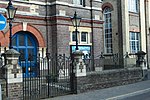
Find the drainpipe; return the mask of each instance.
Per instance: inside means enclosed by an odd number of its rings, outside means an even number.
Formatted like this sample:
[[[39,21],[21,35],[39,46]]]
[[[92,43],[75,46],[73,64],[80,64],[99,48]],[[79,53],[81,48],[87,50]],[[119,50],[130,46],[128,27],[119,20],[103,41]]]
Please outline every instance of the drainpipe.
[[[118,7],[117,6],[118,10],[118,34],[119,32],[118,36],[118,40],[119,54],[119,62],[118,62],[121,67],[124,67],[123,54],[123,40],[124,42],[123,36],[122,23],[122,0],[119,0],[117,1],[118,5],[117,3]]]
[[[138,7],[139,5],[139,27],[140,39],[140,51],[142,51],[142,47],[141,38],[142,34],[141,33],[141,18],[140,5],[140,0],[138,0],[138,5],[139,3]]]
[[[148,56],[148,37],[147,39],[148,31],[148,23],[149,23],[147,18],[149,18],[148,13],[148,2],[146,0],[144,1],[145,13],[145,26],[146,40],[146,50],[147,56],[146,54],[147,66],[148,70],[149,69]]]
[[[46,25],[46,52],[47,54],[49,50],[48,43],[48,38],[49,40],[48,35],[48,20],[47,18],[48,14],[47,13],[48,9],[47,11],[48,6],[47,8],[48,4],[47,6],[48,0],[45,0],[45,5],[46,13],[45,17]]]
[[[91,10],[90,8],[91,16],[91,36],[92,40],[91,53],[91,59],[92,59],[91,63],[92,67],[92,71],[95,71],[94,62],[94,42],[93,29],[93,13],[92,6],[93,8],[92,0],[90,0],[90,4]]]
[[[49,57],[49,53],[48,40],[49,39],[48,36],[49,36],[48,31],[48,17],[47,19],[48,15],[47,13],[48,9],[47,10],[48,6],[47,8],[48,4],[47,6],[48,0],[45,0],[45,2],[46,6],[45,4],[46,10],[45,20],[46,22],[46,46],[47,46],[46,50],[46,54],[48,66],[48,74],[47,72],[48,76],[48,99],[50,97],[49,93],[50,95],[50,84],[49,79],[50,71],[49,66],[49,62],[48,62],[50,58]]]

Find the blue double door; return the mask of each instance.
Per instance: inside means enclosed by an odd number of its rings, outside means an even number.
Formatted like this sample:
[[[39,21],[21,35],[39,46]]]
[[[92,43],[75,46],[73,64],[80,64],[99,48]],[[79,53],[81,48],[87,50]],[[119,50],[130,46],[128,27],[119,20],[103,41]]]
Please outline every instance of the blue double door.
[[[17,32],[12,38],[12,41],[13,49],[16,49],[20,54],[19,63],[23,70],[23,77],[33,77],[37,76],[39,68],[38,69],[37,62],[37,41],[35,37],[29,32],[19,31],[21,32]]]

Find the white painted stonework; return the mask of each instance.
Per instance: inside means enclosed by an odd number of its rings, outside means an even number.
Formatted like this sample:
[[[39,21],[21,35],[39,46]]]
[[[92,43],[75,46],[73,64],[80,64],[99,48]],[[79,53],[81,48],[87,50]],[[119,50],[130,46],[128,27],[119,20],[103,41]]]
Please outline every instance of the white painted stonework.
[[[8,65],[4,66],[7,68],[7,76],[4,77],[7,77],[7,82],[10,83],[18,83],[23,82],[22,73],[21,67],[18,65],[16,69],[18,70],[18,74],[17,72],[16,74],[16,78],[14,73],[12,73],[13,65]]]
[[[27,22],[23,22],[23,31],[26,31],[27,29]]]
[[[79,62],[76,67],[76,76],[78,77],[82,76],[86,76],[86,67],[82,59],[79,59]]]
[[[14,74],[10,74],[8,77],[7,82],[10,83],[19,83],[23,82],[22,74],[17,74],[17,78],[14,78]]]

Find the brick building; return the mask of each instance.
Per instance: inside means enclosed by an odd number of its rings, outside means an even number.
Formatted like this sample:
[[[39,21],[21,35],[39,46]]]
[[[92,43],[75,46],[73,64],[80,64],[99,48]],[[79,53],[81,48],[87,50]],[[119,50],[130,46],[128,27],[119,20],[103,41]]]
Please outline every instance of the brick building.
[[[117,65],[122,67],[128,63],[124,61],[124,56],[127,52],[133,54],[140,50],[147,52],[146,43],[147,37],[146,39],[145,16],[145,7],[146,1],[140,1],[140,3],[136,0],[132,0],[133,2],[126,0],[121,1],[119,0],[59,0],[12,0],[14,7],[18,8],[13,24],[12,33],[13,31],[13,47],[21,53],[22,57],[27,59],[30,55],[34,55],[35,58],[39,52],[44,58],[46,52],[53,53],[64,53],[69,56],[75,49],[75,35],[74,33],[75,29],[73,26],[70,18],[74,16],[75,10],[78,16],[82,18],[80,26],[78,28],[79,34],[78,32],[79,49],[90,56],[93,59],[102,53],[106,56],[110,56],[117,53]],[[4,52],[4,48],[8,49],[9,43],[9,25],[2,31],[0,31],[1,52]],[[6,16],[5,11],[6,13],[6,8],[8,4],[8,0],[1,0],[0,5],[0,13]],[[134,60],[135,62],[135,56],[133,56]],[[28,72],[27,68],[25,72]],[[130,64],[134,62],[130,62]]]
[[[2,66],[0,70],[1,75],[1,79],[4,79],[2,85],[3,93],[3,97],[20,98],[24,98],[30,100],[37,98],[46,98],[61,95],[67,93],[76,93],[77,91],[84,92],[89,90],[108,87],[137,82],[144,78],[144,72],[137,65],[137,60],[141,60],[142,64],[147,61],[149,63],[144,63],[143,69],[147,69],[147,65],[149,65],[150,59],[149,55],[150,53],[149,49],[150,45],[149,36],[149,0],[12,0],[13,6],[17,8],[16,16],[12,23],[12,42],[13,48],[20,52],[19,62],[20,66],[17,64],[19,53],[12,49],[9,52],[9,39],[10,35],[9,24],[7,24],[6,28],[0,32],[0,51],[1,53],[5,52],[6,61],[4,70]],[[50,57],[45,54],[65,54],[69,56],[75,51],[76,39],[75,28],[72,24],[71,19],[74,15],[76,11],[78,17],[82,18],[80,25],[78,28],[78,48],[84,53],[84,57],[89,59],[82,60],[82,56],[76,52],[76,56],[81,56],[75,58],[73,62],[67,56],[67,61],[64,56],[57,56],[61,58]],[[8,5],[9,0],[0,0],[0,13],[6,17],[6,8]],[[138,51],[143,51],[147,53],[146,60],[137,59],[136,55]],[[116,69],[118,68],[126,68],[119,70],[112,70],[101,72],[102,70],[109,69]],[[84,76],[76,76],[79,72]],[[18,56],[11,55],[12,52]],[[1,63],[2,59],[0,59],[0,65]],[[10,54],[12,58],[10,60]],[[92,73],[86,73],[93,71]],[[95,73],[94,71],[100,71]],[[5,67],[7,70],[4,71]],[[128,68],[133,67],[135,68]]]

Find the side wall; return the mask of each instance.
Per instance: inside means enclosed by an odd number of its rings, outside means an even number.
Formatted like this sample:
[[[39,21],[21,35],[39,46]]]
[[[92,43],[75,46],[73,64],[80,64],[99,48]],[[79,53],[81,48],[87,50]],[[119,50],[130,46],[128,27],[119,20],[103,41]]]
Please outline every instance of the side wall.
[[[137,69],[125,69],[117,70],[105,71],[98,73],[91,73],[86,75],[88,76],[82,77],[77,77],[77,90],[80,94],[80,92],[84,92],[92,90],[106,88],[116,86],[128,84],[137,82],[141,81],[142,77],[142,70],[139,68],[135,68]]]

